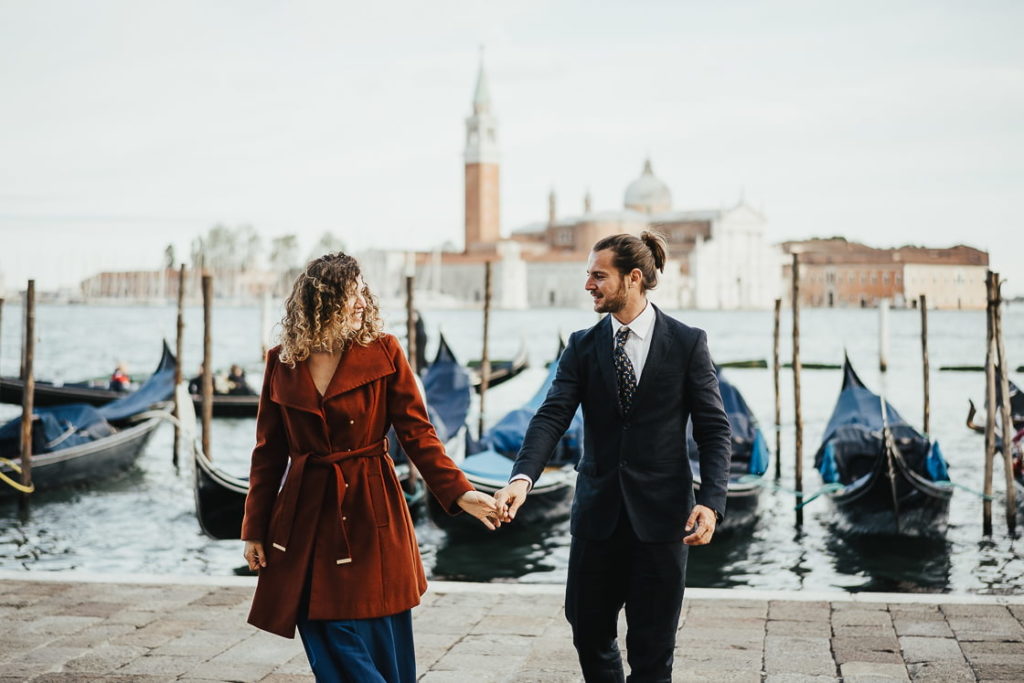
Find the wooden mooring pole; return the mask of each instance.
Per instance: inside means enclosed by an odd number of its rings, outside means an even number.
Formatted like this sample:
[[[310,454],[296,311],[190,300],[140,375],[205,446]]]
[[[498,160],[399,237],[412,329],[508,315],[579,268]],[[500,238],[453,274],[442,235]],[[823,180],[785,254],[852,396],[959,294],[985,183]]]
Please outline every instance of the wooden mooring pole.
[[[24,345],[22,351],[22,366],[23,394],[20,445],[21,484],[26,487],[32,487],[32,432],[34,405],[34,390],[35,386],[34,373],[35,309],[35,280],[28,280],[24,302]],[[22,491],[19,501],[19,509],[22,519],[28,519],[31,493]]]
[[[795,446],[795,465],[796,517],[796,526],[802,526],[803,518],[803,509],[801,505],[803,496],[802,463],[802,450],[803,424],[801,404],[800,372],[801,374],[799,315],[800,303],[799,299],[800,293],[799,254],[795,252],[792,256],[792,365],[794,388]]]
[[[780,480],[781,476],[781,398],[780,375],[780,344],[781,298],[776,298],[774,304],[773,347],[774,415],[775,439],[775,480]]]
[[[409,363],[413,370],[414,374],[418,374],[422,370],[418,366],[417,358],[416,319],[414,297],[415,275],[407,275],[405,279],[406,288],[407,340],[407,352]]]
[[[485,413],[485,398],[490,378],[489,341],[489,323],[492,293],[492,261],[485,261],[485,268],[483,323],[483,340],[480,369],[479,412],[478,438],[484,434]]]
[[[921,337],[922,353],[923,375],[923,430],[925,434],[929,434],[930,430],[930,367],[928,345],[928,329],[927,302],[925,294],[920,294],[919,299],[919,303],[921,322]]]
[[[202,278],[202,292],[204,312],[203,345],[202,400],[201,418],[202,422],[202,449],[207,458],[212,459],[210,446],[211,436],[213,404],[213,375],[212,352],[212,316],[213,294],[213,276],[203,273]]]
[[[888,299],[882,299],[879,303],[879,367],[881,372],[887,373],[889,352],[889,310],[890,308]]]
[[[184,329],[184,295],[186,276],[186,266],[181,263],[178,278],[176,336],[175,352],[176,362],[174,377],[174,418],[180,419],[180,407],[178,403],[178,387],[182,381]],[[176,421],[174,428],[174,437],[172,461],[175,468],[179,466],[179,453],[181,432],[180,423]]]
[[[995,446],[996,384],[994,363],[996,357],[993,314],[995,297],[993,274],[990,270],[986,277],[987,302],[986,315],[987,324],[985,373],[986,383],[986,410],[985,449],[983,491],[983,536],[992,536],[992,509],[993,477]]]
[[[1011,413],[1008,376],[1010,365],[1007,359],[1002,321],[1001,283],[998,274],[993,274],[994,301],[993,310],[994,334],[997,356],[998,378],[999,384],[1002,445],[1002,451],[1006,490],[1005,507],[1007,530],[1011,537],[1016,533],[1016,494],[1013,470],[1012,440],[1015,433]]]

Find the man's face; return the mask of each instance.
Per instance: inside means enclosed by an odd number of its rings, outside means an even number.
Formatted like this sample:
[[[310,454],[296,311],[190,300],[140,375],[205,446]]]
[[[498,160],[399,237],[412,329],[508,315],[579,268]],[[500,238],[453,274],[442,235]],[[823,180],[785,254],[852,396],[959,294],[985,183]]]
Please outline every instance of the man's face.
[[[628,296],[625,279],[613,264],[614,254],[611,250],[601,250],[590,254],[587,271],[588,275],[585,288],[591,294],[594,304],[594,310],[599,313],[616,313],[622,310],[626,305]]]

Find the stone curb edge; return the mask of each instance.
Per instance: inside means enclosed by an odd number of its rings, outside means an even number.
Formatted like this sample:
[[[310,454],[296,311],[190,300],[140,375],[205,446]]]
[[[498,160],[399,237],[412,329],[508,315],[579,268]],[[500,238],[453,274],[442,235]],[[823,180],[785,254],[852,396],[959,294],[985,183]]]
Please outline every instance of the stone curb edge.
[[[836,591],[788,591],[743,589],[690,588],[685,592],[688,599],[709,600],[770,601],[869,603],[970,604],[1024,605],[1024,595],[997,595],[929,593],[851,593]],[[75,571],[31,572],[0,570],[0,581],[24,581],[46,583],[96,583],[142,585],[183,585],[221,587],[255,587],[255,577],[151,574],[103,574]],[[431,581],[429,592],[449,594],[538,595],[561,595],[564,591],[563,584],[521,583],[487,583]]]

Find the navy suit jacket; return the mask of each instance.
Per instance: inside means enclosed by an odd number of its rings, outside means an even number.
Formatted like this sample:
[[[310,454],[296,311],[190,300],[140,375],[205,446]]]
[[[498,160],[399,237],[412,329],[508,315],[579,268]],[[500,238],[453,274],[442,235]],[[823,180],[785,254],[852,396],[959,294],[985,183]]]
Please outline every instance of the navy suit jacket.
[[[686,536],[685,523],[696,501],[724,515],[731,448],[731,427],[724,409],[705,333],[667,316],[655,307],[656,316],[650,348],[629,415],[619,412],[610,315],[591,328],[573,333],[560,359],[554,382],[542,406],[531,420],[513,469],[513,475],[524,474],[536,481],[580,404],[584,415],[584,453],[577,466],[578,476],[572,511],[571,534],[597,541],[609,537],[624,506],[637,537],[644,542],[671,542]],[[701,487],[695,498],[687,446],[686,425],[692,415],[693,433],[700,450]]]

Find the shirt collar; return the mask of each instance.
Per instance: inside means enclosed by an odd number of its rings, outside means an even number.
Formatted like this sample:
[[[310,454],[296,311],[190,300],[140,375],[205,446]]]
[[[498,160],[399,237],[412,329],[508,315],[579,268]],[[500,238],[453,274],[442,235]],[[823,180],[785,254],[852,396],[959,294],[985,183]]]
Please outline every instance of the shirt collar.
[[[627,325],[632,333],[636,335],[640,340],[644,340],[650,333],[655,321],[655,312],[652,304],[648,301],[643,311],[632,321]],[[612,332],[613,338],[623,325],[615,316],[610,314],[612,327]]]

